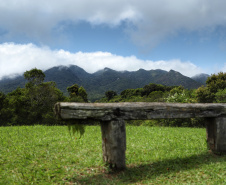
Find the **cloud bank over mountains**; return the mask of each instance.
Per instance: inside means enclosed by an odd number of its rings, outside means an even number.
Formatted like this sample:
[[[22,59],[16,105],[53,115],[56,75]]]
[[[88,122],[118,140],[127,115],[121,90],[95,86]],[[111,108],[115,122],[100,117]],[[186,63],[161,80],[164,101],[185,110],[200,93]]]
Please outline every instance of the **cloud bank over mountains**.
[[[79,26],[81,22],[86,22],[93,26],[106,26],[110,28],[122,28],[125,35],[134,43],[148,50],[159,44],[162,40],[176,36],[182,33],[200,33],[200,37],[195,38],[200,40],[208,38],[207,34],[214,35],[216,30],[221,27],[225,28],[226,22],[226,16],[225,12],[226,0],[157,0],[144,0],[140,1],[134,0],[67,0],[41,0],[37,1],[25,0],[0,0],[0,78],[6,75],[17,73],[22,73],[26,70],[36,67],[44,70],[54,66],[75,64],[85,69],[86,71],[91,73],[103,68],[108,67],[117,70],[127,70],[131,71],[143,68],[147,70],[154,69],[159,69],[168,70],[173,69],[187,76],[191,76],[205,71],[194,64],[195,61],[183,61],[174,57],[170,60],[160,60],[156,61],[148,60],[142,60],[134,56],[120,56],[109,52],[97,51],[88,53],[82,52],[69,52],[65,49],[59,50],[51,50],[47,45],[51,47],[49,43],[67,43],[67,39],[75,45],[80,43],[74,43],[69,38],[66,33],[72,26]],[[225,37],[225,32],[223,28],[219,37],[220,42],[224,43]],[[223,68],[214,71],[226,71],[226,63],[224,63],[224,54],[221,61]],[[198,62],[205,63],[206,52],[202,57]],[[194,56],[198,55],[195,49]],[[178,56],[177,54],[172,56]]]
[[[54,37],[53,32],[57,34],[63,34],[64,28],[61,23],[69,21],[75,24],[79,23],[79,21],[86,21],[93,25],[105,24],[111,27],[118,26],[124,22],[126,22],[125,33],[127,33],[134,42],[139,45],[151,47],[157,44],[163,39],[168,36],[172,36],[178,34],[181,30],[185,30],[189,32],[203,30],[207,29],[208,30],[214,29],[218,26],[224,25],[226,21],[225,10],[226,4],[226,0],[182,0],[184,1],[178,0],[144,0],[140,1],[134,0],[95,0],[91,1],[87,0],[47,0],[41,0],[37,1],[23,0],[18,1],[12,0],[1,0],[0,7],[0,30],[1,40],[7,42],[7,39],[13,38],[21,36],[35,39],[44,43],[50,37]],[[5,20],[7,16],[7,22]]]
[[[143,60],[139,59],[134,56],[130,56],[126,57],[115,55],[111,53],[107,52],[97,52],[87,53],[81,52],[73,53],[63,50],[52,50],[47,47],[38,47],[33,44],[23,44],[5,43],[0,45],[0,80],[3,76],[17,74],[21,74],[26,71],[36,67],[40,69],[45,70],[54,66],[65,65],[76,65],[86,70],[87,72],[92,73],[102,69],[106,67],[116,70],[121,71],[126,70],[131,71],[135,71],[141,68],[148,70],[155,69],[160,69],[168,71],[172,69],[181,72],[182,74],[190,77],[204,71],[189,61],[182,61],[178,59],[166,61],[161,60],[159,61]]]

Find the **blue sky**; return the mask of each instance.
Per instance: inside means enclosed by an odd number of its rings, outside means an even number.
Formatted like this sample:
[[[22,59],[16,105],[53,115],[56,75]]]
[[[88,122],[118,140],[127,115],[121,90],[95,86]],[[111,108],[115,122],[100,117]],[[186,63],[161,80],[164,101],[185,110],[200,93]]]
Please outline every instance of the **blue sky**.
[[[7,75],[21,74],[25,71],[35,67],[44,70],[57,65],[77,65],[91,73],[101,69],[107,67],[117,70],[124,70],[133,71],[142,68],[147,70],[156,69],[161,69],[169,71],[171,69],[178,71],[187,76],[192,76],[199,73],[206,73],[210,74],[217,73],[221,71],[226,72],[226,1],[222,0],[217,0],[213,1],[209,0],[161,0],[157,1],[153,0],[144,0],[140,1],[132,0],[91,0],[60,0],[56,1],[52,0],[41,0],[37,1],[23,0],[0,0],[0,78]]]

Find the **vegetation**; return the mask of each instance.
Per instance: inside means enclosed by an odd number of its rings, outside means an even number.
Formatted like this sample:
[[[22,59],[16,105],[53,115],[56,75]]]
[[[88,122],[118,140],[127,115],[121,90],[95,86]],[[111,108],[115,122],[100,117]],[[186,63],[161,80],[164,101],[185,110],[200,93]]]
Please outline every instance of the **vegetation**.
[[[74,102],[88,102],[87,95],[87,94],[85,90],[82,86],[80,87],[76,84],[73,85],[67,88],[67,90],[69,94],[69,101]]]
[[[148,84],[150,85],[145,85],[144,88],[134,89],[129,89],[122,91],[120,95],[116,96],[113,96],[110,100],[106,94],[104,98],[96,102],[157,102],[180,103],[194,103],[198,101],[196,101],[195,92],[197,90],[187,90],[185,89],[181,86],[172,86],[172,87],[160,85],[161,84]],[[189,118],[187,119],[159,119],[155,120],[139,121],[126,121],[129,123],[133,125],[139,125],[160,126],[166,126],[189,127],[204,127],[205,123],[203,119],[199,118]]]
[[[27,81],[25,88],[18,88],[11,92],[6,95],[0,91],[0,126],[5,125],[28,125],[39,124],[48,125],[65,124],[64,122],[60,122],[56,120],[53,111],[53,107],[56,102],[61,101],[71,101],[88,102],[87,94],[84,88],[77,85],[76,84],[70,87],[68,87],[69,97],[65,97],[61,91],[57,88],[55,82],[44,82],[45,74],[40,70],[35,68],[31,70],[24,73],[24,77]]]
[[[107,91],[106,93],[105,91],[105,96],[107,99],[109,101],[116,96],[117,96],[117,93],[114,91]]]
[[[56,87],[54,82],[43,82],[45,77],[44,73],[40,70],[36,69],[32,69],[32,70],[24,72],[24,76],[28,81],[26,84],[25,88],[18,88],[5,96],[3,103],[3,107],[0,111],[1,115],[3,115],[1,125],[20,125],[41,124],[57,124],[52,110],[54,104],[58,101],[63,101],[65,97],[63,95]]]
[[[6,95],[0,91],[0,125],[19,125],[42,124],[52,125],[59,124],[65,124],[65,122],[60,122],[56,120],[52,109],[54,104],[58,101],[85,102],[88,102],[88,95],[83,87],[76,84],[67,87],[68,97],[64,96],[60,90],[56,88],[55,82],[44,82],[45,74],[40,70],[35,68],[24,73],[24,77],[27,81],[24,88],[18,88]],[[150,83],[142,88],[124,90],[119,94],[115,91],[110,90],[105,92],[105,97],[96,102],[160,102],[185,103],[208,102],[226,103],[226,73],[218,73],[220,74],[210,76],[207,81],[207,85],[197,89],[189,90],[181,86],[168,86]],[[163,126],[203,127],[205,125],[203,119],[173,119],[175,120],[167,119],[158,120],[146,121],[145,124]],[[130,121],[131,124],[139,125],[140,121]],[[112,74],[116,73],[108,68]],[[82,134],[85,128],[81,128],[81,132]],[[81,72],[84,76],[86,72]]]
[[[158,126],[195,127],[203,127],[204,123],[202,119],[165,119],[145,121],[129,121],[127,128],[127,148],[126,155],[128,168],[125,172],[113,173],[103,164],[102,156],[100,127],[94,126],[88,126],[86,127],[70,122],[69,129],[69,133],[66,126],[45,126],[47,125],[66,124],[56,120],[53,113],[53,106],[57,101],[88,102],[88,96],[84,88],[76,84],[72,84],[66,88],[68,93],[68,97],[64,96],[62,92],[57,88],[55,82],[45,82],[45,75],[41,70],[33,69],[24,73],[24,78],[28,81],[23,88],[18,88],[7,94],[0,92],[0,126],[5,126],[0,128],[0,184],[96,184],[181,184],[185,183],[192,184],[226,184],[226,156],[215,156],[207,151],[206,140],[206,131],[202,128],[185,128],[157,127]],[[120,94],[109,89],[103,98],[97,102],[161,102],[184,103],[209,102],[226,103],[226,73],[219,73],[208,78],[206,85],[197,89],[187,89],[181,86],[169,86],[151,83],[143,86],[143,88],[130,89],[122,90]],[[140,69],[135,77],[139,78],[143,72],[147,75],[149,75]],[[88,78],[84,72],[80,71],[85,78]],[[86,131],[85,137],[79,138]],[[33,126],[18,126],[16,125],[35,125]],[[111,71],[113,78],[115,73]],[[153,77],[158,73],[152,73]],[[106,86],[107,81],[102,83]],[[139,127],[133,125],[143,125]],[[76,135],[78,131],[81,135]]]
[[[100,127],[94,126],[88,126],[86,129],[86,135],[80,139],[70,135],[67,130],[67,126],[28,126],[0,127],[0,184],[5,184],[9,185],[14,184],[186,184],[226,184],[226,156],[216,156],[207,152],[205,129],[189,128],[151,127],[144,126],[140,127],[127,125],[127,149],[126,153],[127,163],[127,170],[119,173],[110,173],[103,163],[102,156],[101,132]]]
[[[220,103],[221,101],[222,103],[226,101],[225,97],[226,81],[226,73],[221,72],[216,75],[217,74],[214,74],[207,79],[206,84],[207,84],[206,87],[203,86],[197,89],[197,98],[198,102],[207,103],[216,102]]]
[[[143,69],[136,71],[131,72],[127,71],[115,71],[111,69],[107,68],[96,72],[92,74],[88,73],[81,68],[77,66],[72,65],[68,67],[62,66],[54,67],[50,69],[45,71],[45,82],[50,81],[56,82],[57,86],[64,94],[64,95],[68,96],[67,91],[67,87],[71,86],[76,84],[85,88],[87,93],[89,96],[89,100],[93,102],[103,97],[106,91],[112,90],[119,94],[126,89],[134,89],[141,88],[148,84],[152,83],[157,84],[161,84],[167,86],[176,86],[181,85],[187,89],[195,89],[201,86],[202,84],[177,72],[172,70],[168,72],[161,70],[151,70],[147,71]],[[0,92],[8,93],[14,90],[18,87],[25,88],[25,79],[19,75],[17,78],[11,79],[6,78],[0,81]]]
[[[85,89],[81,86],[79,87],[77,84],[67,87],[69,97],[65,97],[61,91],[56,88],[55,82],[44,82],[45,75],[42,71],[35,68],[24,73],[24,78],[28,81],[25,86],[25,88],[19,88],[6,95],[0,92],[0,125],[19,125],[42,124],[50,125],[61,124],[65,124],[65,122],[60,122],[55,119],[52,108],[57,101],[88,102],[88,96]],[[105,97],[96,102],[160,102],[183,103],[208,102],[216,102],[221,103],[226,102],[226,73],[220,73],[217,75],[213,75],[208,78],[206,87],[203,86],[196,90],[188,90],[181,86],[167,86],[159,84],[150,83],[142,88],[124,90],[117,96],[117,92],[110,90],[105,92]],[[204,120],[199,118],[194,118],[190,119],[165,119],[145,121],[129,121],[130,124],[137,125],[164,126],[191,127],[204,127],[205,125]],[[83,136],[85,129],[85,125],[77,125],[75,121],[67,122],[73,133],[78,132]],[[86,78],[88,78],[85,72],[79,69],[75,69]],[[115,71],[109,69],[105,69],[114,76],[117,76]],[[141,72],[145,74],[145,70],[139,70],[136,77],[141,77]],[[155,70],[152,76],[158,76],[158,74]],[[97,75],[106,75],[105,71]],[[176,72],[170,71],[171,75]],[[108,82],[107,81],[102,83],[104,84]]]
[[[120,95],[109,96],[109,91],[105,93],[105,97],[96,102],[157,102],[180,103],[226,103],[226,73],[222,73],[216,74],[218,75],[213,75],[208,78],[206,87],[203,86],[197,89],[190,90],[185,88],[181,86],[166,86],[159,84],[155,84],[151,83],[146,85],[142,88],[134,89],[127,89],[122,91]],[[205,125],[204,119],[198,118],[190,118],[188,119],[162,119],[146,121],[129,121],[130,124],[139,125],[144,124],[142,125],[162,126],[166,126],[189,127],[204,127]]]

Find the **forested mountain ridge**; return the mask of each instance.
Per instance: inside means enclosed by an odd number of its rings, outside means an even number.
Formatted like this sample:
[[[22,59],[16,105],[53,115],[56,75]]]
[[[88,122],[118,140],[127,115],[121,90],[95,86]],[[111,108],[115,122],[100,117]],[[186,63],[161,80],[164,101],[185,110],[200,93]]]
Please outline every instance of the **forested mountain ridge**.
[[[128,72],[130,71],[117,71],[107,68],[103,69],[91,74],[86,72],[85,70],[75,65],[69,66],[59,66],[51,68],[43,72],[46,74],[45,81],[52,81],[56,82],[57,86],[62,92],[67,93],[67,87],[76,84],[85,88],[88,94],[88,98],[91,100],[99,99],[104,96],[104,93],[109,90],[113,90],[118,93],[126,89],[134,88],[140,88],[150,83],[154,83],[159,84],[170,86],[177,86],[181,85],[188,89],[194,89],[200,87],[202,84],[171,69],[169,72],[162,70],[148,70],[140,69],[137,71]],[[6,78],[0,80],[0,90],[4,93],[10,92],[18,87],[24,87],[26,82],[22,75],[12,79]]]
[[[192,77],[191,78],[196,81],[204,85],[206,85],[206,81],[209,76],[210,78],[210,75],[202,73],[197,75],[196,75]]]

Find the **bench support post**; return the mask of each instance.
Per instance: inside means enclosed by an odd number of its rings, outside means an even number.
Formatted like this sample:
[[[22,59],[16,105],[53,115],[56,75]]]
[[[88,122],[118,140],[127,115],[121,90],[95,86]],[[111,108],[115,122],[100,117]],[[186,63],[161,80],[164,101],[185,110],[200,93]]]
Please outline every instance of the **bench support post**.
[[[218,117],[214,118],[206,118],[207,126],[206,130],[207,132],[207,143],[209,148],[213,153],[221,155],[222,154],[226,154],[226,117]]]
[[[106,121],[102,121],[101,123],[102,141],[103,159],[106,164],[113,170],[124,170],[126,167],[125,161],[126,141],[126,136],[125,121],[121,119],[116,119],[118,120]]]

